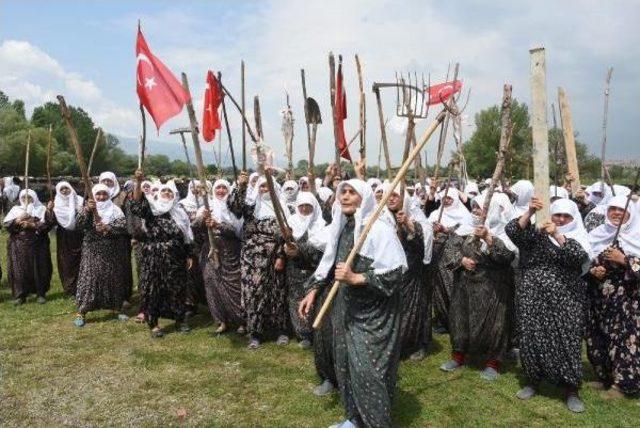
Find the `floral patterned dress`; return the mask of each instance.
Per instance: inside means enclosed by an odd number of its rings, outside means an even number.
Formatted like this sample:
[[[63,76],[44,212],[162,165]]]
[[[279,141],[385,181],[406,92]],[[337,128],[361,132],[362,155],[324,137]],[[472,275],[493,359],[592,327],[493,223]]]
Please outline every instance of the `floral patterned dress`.
[[[524,371],[529,381],[535,384],[544,379],[561,386],[577,387],[581,384],[582,376],[581,345],[585,322],[584,309],[586,298],[586,285],[581,276],[582,266],[588,259],[588,255],[578,242],[570,237],[563,246],[556,246],[547,235],[542,233],[531,223],[523,230],[518,224],[518,219],[514,219],[507,224],[505,231],[513,243],[518,247],[520,254],[521,281],[517,283],[516,298],[517,302],[516,307],[520,331],[520,355]]]
[[[627,395],[640,393],[640,257],[627,257],[627,266],[612,265],[605,261],[601,253],[593,265],[604,265],[608,272],[602,281],[589,275],[588,301],[587,344],[587,354],[597,376],[605,385],[614,385]]]

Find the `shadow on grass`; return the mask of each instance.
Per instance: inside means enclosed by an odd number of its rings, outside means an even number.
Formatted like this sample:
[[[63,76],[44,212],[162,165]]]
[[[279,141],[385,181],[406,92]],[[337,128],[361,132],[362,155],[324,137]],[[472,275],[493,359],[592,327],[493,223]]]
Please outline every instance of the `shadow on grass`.
[[[397,389],[393,405],[392,416],[395,426],[410,426],[420,415],[422,411],[422,406],[414,393],[399,389]]]

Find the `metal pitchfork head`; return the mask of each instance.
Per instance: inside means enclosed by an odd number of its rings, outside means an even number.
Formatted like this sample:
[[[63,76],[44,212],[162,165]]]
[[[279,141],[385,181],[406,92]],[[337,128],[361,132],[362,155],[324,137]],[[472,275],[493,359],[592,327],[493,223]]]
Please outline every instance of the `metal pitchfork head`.
[[[395,87],[396,89],[396,115],[400,117],[427,118],[429,108],[425,94],[426,90],[429,86],[425,82],[423,74],[421,77],[420,87],[419,84],[417,73],[407,73],[406,78],[403,72],[398,75],[397,71],[395,75],[396,81]]]

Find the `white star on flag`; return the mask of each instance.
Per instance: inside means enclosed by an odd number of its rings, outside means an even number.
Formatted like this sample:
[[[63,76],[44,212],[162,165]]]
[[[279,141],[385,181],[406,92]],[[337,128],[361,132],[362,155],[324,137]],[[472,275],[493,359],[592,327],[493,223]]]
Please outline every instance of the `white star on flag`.
[[[149,90],[151,90],[154,86],[158,85],[157,84],[154,77],[150,77],[152,78],[145,78],[145,84],[144,86]]]

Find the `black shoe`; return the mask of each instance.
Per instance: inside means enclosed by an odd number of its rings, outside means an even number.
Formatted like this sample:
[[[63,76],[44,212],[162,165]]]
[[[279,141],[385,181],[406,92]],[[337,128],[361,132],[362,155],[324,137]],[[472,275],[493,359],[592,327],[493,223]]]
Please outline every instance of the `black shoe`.
[[[14,300],[13,301],[14,306],[19,306],[24,304],[26,300],[25,298],[18,298]]]

